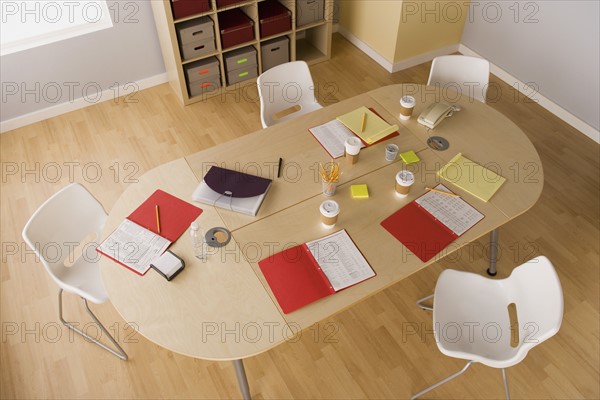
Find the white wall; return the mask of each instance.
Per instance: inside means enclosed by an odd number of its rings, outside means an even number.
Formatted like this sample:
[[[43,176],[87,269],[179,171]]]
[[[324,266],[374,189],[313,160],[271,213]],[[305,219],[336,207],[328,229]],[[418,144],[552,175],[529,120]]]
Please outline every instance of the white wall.
[[[600,3],[596,0],[572,1],[561,0],[543,1],[501,1],[477,0],[471,2],[470,14],[464,30],[461,42],[466,46],[523,82],[535,82],[541,94],[597,130],[600,129],[599,113],[600,107],[599,56],[600,44]]]
[[[0,57],[0,68],[2,87],[2,95],[0,111],[0,120],[4,122],[31,113],[53,107],[63,109],[57,105],[76,102],[93,103],[105,100],[109,97],[131,93],[138,89],[134,82],[162,74],[165,72],[151,8],[149,0],[111,1],[107,1],[113,22],[112,28]],[[108,91],[103,94],[96,94],[97,90]]]

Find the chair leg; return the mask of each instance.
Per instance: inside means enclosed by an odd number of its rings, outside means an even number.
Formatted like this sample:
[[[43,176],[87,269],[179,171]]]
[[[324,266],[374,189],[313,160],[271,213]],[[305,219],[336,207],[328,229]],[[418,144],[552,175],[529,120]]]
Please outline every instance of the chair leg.
[[[506,371],[503,367],[501,370],[503,379],[504,387],[506,398],[506,400],[510,400],[510,396],[508,384],[507,380]]]
[[[105,345],[94,338],[91,337],[71,324],[64,320],[63,316],[62,299],[63,289],[59,289],[59,318],[62,323],[70,329],[74,331],[82,336],[92,342],[116,356],[125,361],[128,361],[128,356],[125,352],[101,323],[93,313],[89,307],[87,300],[83,298],[86,310],[90,316],[100,328],[102,332],[106,334],[109,339],[118,350],[114,350]]]
[[[425,305],[423,303],[433,297],[434,295],[432,294],[417,301],[416,304],[418,307],[424,310],[431,311],[433,311],[433,308]]]
[[[411,397],[411,400],[417,399],[426,393],[438,387],[460,375],[466,371],[475,361],[469,361],[461,370],[445,378],[431,386],[416,394]]]

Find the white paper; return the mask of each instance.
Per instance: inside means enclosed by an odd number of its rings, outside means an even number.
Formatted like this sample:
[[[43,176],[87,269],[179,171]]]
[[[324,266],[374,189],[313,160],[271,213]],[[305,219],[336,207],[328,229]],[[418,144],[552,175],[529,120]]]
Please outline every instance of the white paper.
[[[432,191],[429,192],[415,200],[415,202],[426,210],[435,218],[459,236],[461,235],[485,217],[484,215],[471,206],[465,201],[459,197],[455,197],[446,195]],[[443,185],[439,184],[435,189],[452,193],[451,191]]]
[[[143,275],[150,267],[151,262],[162,255],[171,243],[170,241],[129,220],[125,219],[113,233],[98,247],[98,251]]]
[[[328,279],[332,287],[336,291],[346,288],[369,278],[375,275],[375,273],[349,236],[345,230],[341,230],[325,237],[317,240],[306,243],[309,250]]]
[[[309,129],[309,130],[333,158],[337,158],[343,156],[345,153],[345,142],[347,138],[357,137],[346,126],[336,119],[324,124]],[[366,146],[361,142],[361,148]]]

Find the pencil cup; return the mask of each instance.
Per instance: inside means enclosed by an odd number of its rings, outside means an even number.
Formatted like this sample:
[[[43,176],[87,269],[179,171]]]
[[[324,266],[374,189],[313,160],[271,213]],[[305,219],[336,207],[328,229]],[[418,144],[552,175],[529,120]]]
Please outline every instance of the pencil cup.
[[[406,197],[409,193],[413,184],[414,184],[415,180],[414,174],[409,171],[400,171],[396,176],[396,183],[395,188],[396,192],[399,197]]]
[[[345,141],[345,145],[346,159],[351,165],[358,162],[360,149],[361,149],[361,143],[358,138],[354,137],[355,138],[349,138]]]
[[[398,155],[399,149],[398,145],[392,144],[388,144],[385,148],[385,155],[386,161],[395,161]]]
[[[330,200],[325,201],[320,204],[321,221],[325,227],[330,228],[334,227],[337,221],[340,209],[339,205],[336,201]]]
[[[410,96],[403,96],[400,100],[400,119],[403,120],[408,120],[412,117],[413,110],[416,104],[416,100],[414,97]]]
[[[333,196],[335,193],[337,188],[338,182],[337,180],[333,181],[328,181],[323,179],[322,181],[323,187],[323,194],[326,196]]]

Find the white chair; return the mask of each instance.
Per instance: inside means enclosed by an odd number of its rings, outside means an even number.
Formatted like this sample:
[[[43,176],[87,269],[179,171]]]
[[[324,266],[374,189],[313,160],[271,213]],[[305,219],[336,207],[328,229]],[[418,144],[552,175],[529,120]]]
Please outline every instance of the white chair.
[[[99,238],[107,216],[101,204],[80,184],[74,183],[62,189],[47,200],[32,216],[24,228],[22,235],[26,243],[35,253],[59,288],[58,300],[60,320],[64,325],[123,360],[128,360],[127,355],[89,308],[88,301],[99,304],[109,299],[102,282],[97,261],[99,255],[92,246],[86,247],[86,251],[75,260],[71,260],[73,248],[93,233]],[[64,290],[82,297],[87,312],[113,344],[117,351],[110,348],[64,320],[62,313],[62,294]],[[65,261],[74,263],[67,268]]]
[[[263,128],[265,128],[310,112],[322,108],[315,97],[314,88],[314,84],[307,64],[303,61],[295,61],[278,65],[266,71],[258,77],[257,82],[261,108],[261,121]],[[296,110],[292,113],[279,117],[278,114],[284,114],[295,106]]]
[[[433,60],[427,85],[438,85],[447,88],[453,89],[460,93],[471,97],[485,103],[487,90],[489,83],[489,72],[490,68],[487,60],[475,57],[458,55],[439,56]]]
[[[508,278],[500,280],[494,280],[471,273],[452,270],[444,270],[438,280],[434,294],[418,301],[417,305],[424,309],[432,309],[423,305],[425,301],[433,296],[433,314],[434,334],[439,350],[445,355],[456,358],[469,360],[463,369],[420,392],[411,398],[417,398],[463,373],[474,363],[478,362],[491,367],[501,369],[506,397],[510,398],[505,369],[522,361],[531,349],[556,334],[560,328],[563,314],[563,294],[558,276],[551,263],[546,257],[541,256],[531,260],[516,268]],[[516,317],[518,325],[512,327],[508,309],[512,303],[516,308]],[[518,333],[518,339],[512,336]]]

